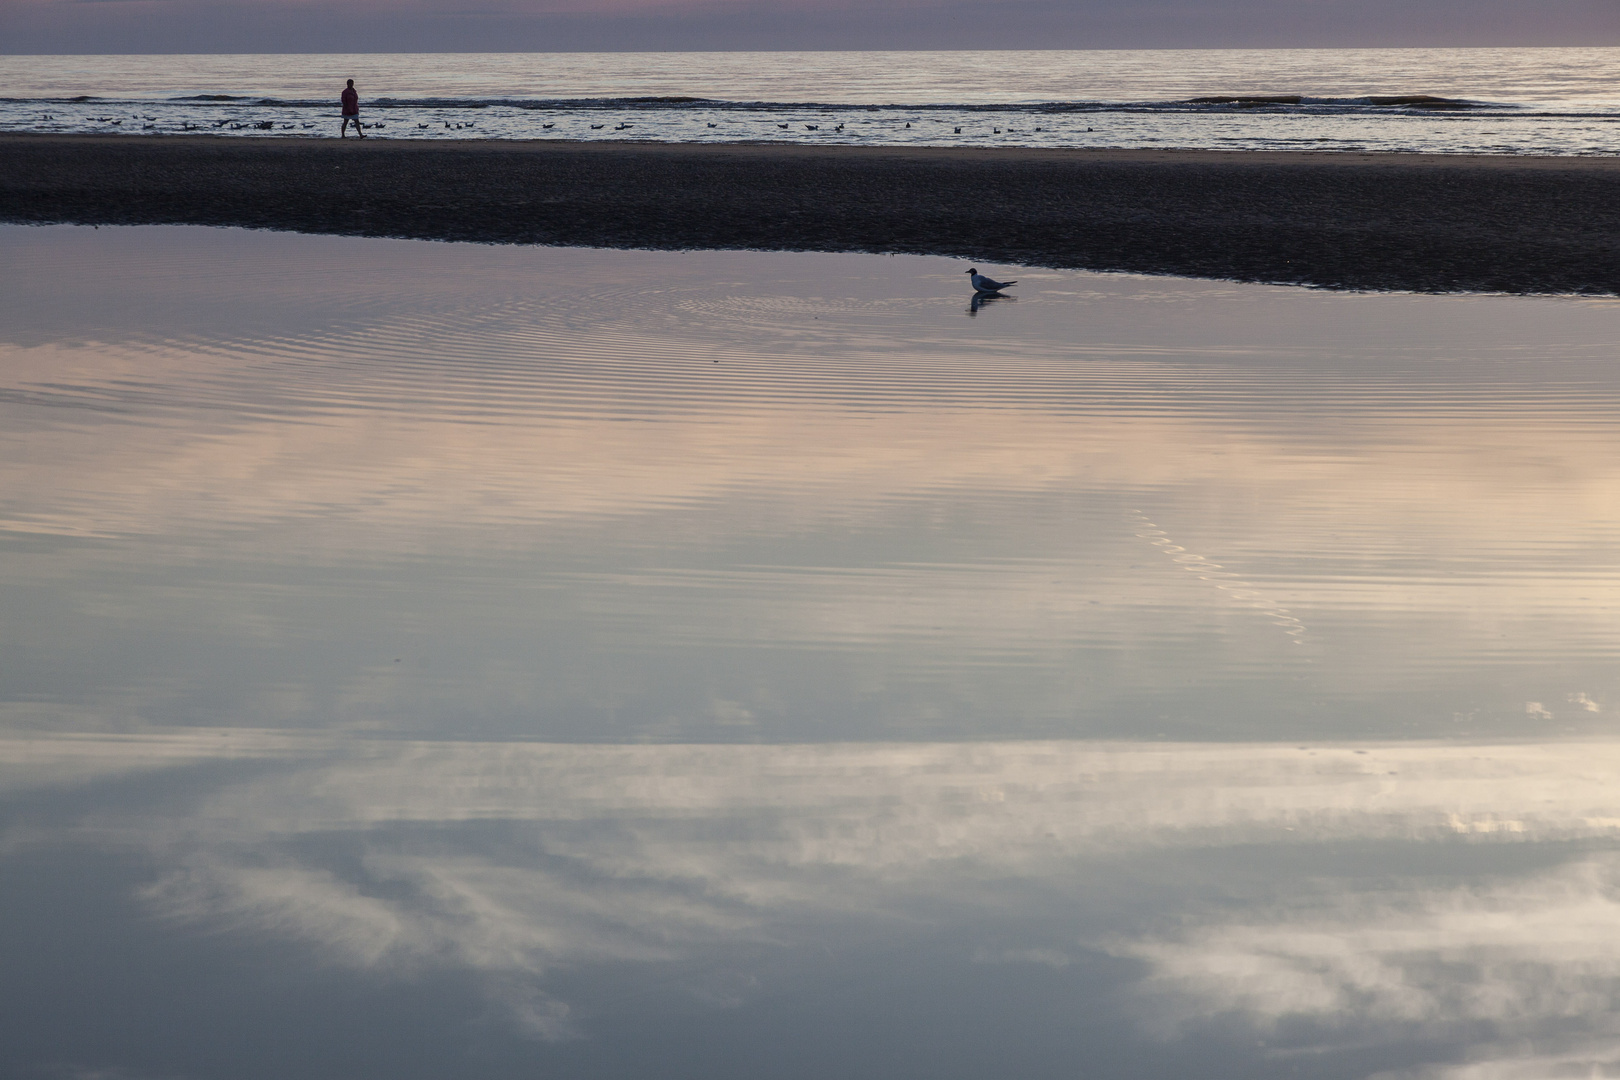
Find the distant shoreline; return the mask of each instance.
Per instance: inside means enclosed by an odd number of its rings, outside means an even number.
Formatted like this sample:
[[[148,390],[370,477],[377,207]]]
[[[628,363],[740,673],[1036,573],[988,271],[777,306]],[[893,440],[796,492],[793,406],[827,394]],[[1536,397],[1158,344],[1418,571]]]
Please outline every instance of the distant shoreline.
[[[1375,290],[1620,294],[1620,158],[1214,151],[980,149],[782,145],[359,140],[0,134],[0,221],[99,224],[179,223],[439,240],[660,249],[736,248],[936,254],[988,263],[1139,272]]]

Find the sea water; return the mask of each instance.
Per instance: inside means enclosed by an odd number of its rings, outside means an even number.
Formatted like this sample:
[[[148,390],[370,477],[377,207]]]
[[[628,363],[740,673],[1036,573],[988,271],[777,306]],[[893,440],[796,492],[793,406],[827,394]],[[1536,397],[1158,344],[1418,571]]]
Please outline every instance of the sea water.
[[[892,145],[1334,150],[1563,155],[1620,153],[1620,48],[1478,48],[1436,49],[869,52],[52,56],[0,56],[0,130],[336,137],[338,97],[346,79],[355,79],[372,136],[417,139],[479,138]]]
[[[893,1080],[1608,1076],[1620,1059],[1620,740],[1620,305],[1611,299],[1378,295],[995,266],[1010,295],[975,303],[957,262],[940,258],[743,252],[652,253],[443,244],[203,229],[0,227],[0,1074],[351,1080],[841,1077]]]

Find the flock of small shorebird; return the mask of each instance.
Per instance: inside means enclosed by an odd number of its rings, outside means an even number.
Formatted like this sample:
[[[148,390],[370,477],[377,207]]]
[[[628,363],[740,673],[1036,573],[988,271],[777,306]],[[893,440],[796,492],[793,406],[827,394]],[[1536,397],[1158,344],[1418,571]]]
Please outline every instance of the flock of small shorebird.
[[[287,130],[308,129],[316,126],[315,122],[281,123],[271,120],[252,120],[239,122],[233,118],[211,122],[215,129],[228,126],[233,130]],[[453,130],[471,129],[477,127],[477,121],[458,122],[442,121],[443,128]],[[128,119],[147,122],[142,124],[143,130],[155,129],[158,117],[135,114]],[[103,117],[82,117],[85,121],[121,126],[124,118]],[[182,122],[181,130],[190,131],[205,130],[211,125]],[[992,134],[1022,134],[1021,129],[993,127]],[[634,127],[634,123],[620,122],[611,130],[624,131]],[[823,125],[803,123],[802,127],[809,131],[819,131]],[[366,128],[386,128],[385,121],[362,125]],[[416,126],[420,131],[436,126],[429,122],[418,122]],[[55,121],[56,117],[51,114],[41,114],[40,122]],[[835,133],[844,132],[845,124],[841,122],[829,130]],[[602,130],[607,124],[589,124],[590,130]],[[776,123],[777,129],[788,130],[792,123]],[[555,122],[541,124],[542,129],[553,129]],[[716,129],[719,125],[714,122],[705,122],[708,129]],[[963,131],[963,126],[954,126],[953,132],[960,135]],[[1044,129],[1038,126],[1033,129],[1033,133],[1042,133]],[[903,126],[909,130],[913,125],[907,121]]]

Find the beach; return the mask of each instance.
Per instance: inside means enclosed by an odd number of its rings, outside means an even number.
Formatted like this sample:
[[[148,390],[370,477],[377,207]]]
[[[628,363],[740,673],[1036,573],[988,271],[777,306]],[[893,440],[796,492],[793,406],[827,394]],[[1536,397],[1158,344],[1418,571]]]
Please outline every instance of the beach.
[[[432,240],[673,250],[746,249],[934,254],[987,263],[1162,274],[1370,290],[1612,294],[1620,292],[1620,159],[1337,153],[1017,149],[475,141],[424,143],[298,138],[248,139],[17,134],[0,136],[0,219],[16,223],[194,224]]]
[[[716,242],[964,247],[1010,235],[1025,258],[1091,257],[1042,247],[1040,185],[978,199],[957,184],[1052,165],[1038,156],[610,148],[144,141],[60,144],[34,178],[39,214],[190,221],[269,227],[0,225],[0,599],[0,791],[10,824],[0,863],[0,1077],[183,1076],[197,1080],[638,1080],[672,1073],[714,1080],[1024,1080],[1210,1078],[1445,1080],[1541,1076],[1602,1074],[1620,1039],[1606,1024],[1620,975],[1620,621],[1619,301],[1598,297],[1350,291],[853,252],[696,250]],[[1106,170],[1070,169],[1074,221],[1094,220]],[[622,249],[331,235],[384,233],[626,244]],[[1142,181],[1137,230],[1173,255],[1154,192]],[[1000,300],[971,295],[967,266],[1022,280]],[[1260,202],[1206,166],[1225,186],[1180,198]],[[1123,163],[1162,179],[1179,154]],[[761,210],[786,189],[806,220]]]

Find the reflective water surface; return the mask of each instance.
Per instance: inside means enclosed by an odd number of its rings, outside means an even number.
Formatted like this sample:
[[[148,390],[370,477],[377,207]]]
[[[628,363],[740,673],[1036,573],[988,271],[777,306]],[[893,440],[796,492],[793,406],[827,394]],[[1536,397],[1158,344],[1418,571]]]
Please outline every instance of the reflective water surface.
[[[1620,302],[1343,293],[986,266],[1020,282],[1005,300],[972,306],[960,263],[909,257],[497,248],[205,230],[0,228],[0,824],[0,1074],[48,1077],[1487,1077],[1620,1076],[1619,626]]]

